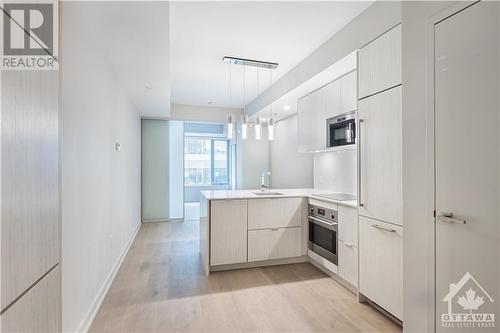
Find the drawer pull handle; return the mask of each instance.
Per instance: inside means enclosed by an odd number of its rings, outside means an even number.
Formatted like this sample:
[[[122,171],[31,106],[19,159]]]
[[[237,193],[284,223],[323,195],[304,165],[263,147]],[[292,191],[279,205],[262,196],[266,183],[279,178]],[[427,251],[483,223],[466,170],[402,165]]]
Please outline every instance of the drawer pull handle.
[[[396,232],[396,230],[388,228],[375,224],[373,224],[372,227],[377,228],[377,229],[389,232]]]
[[[353,244],[348,243],[344,243],[345,245],[346,246],[350,248],[354,247],[353,246]]]
[[[271,228],[271,231],[277,231],[280,229],[278,228]]]

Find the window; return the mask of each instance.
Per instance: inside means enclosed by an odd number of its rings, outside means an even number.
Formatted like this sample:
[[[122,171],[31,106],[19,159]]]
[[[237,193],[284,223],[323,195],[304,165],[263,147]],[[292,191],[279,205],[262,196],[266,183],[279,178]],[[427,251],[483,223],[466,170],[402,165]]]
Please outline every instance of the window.
[[[185,169],[185,185],[199,186],[222,185],[229,185],[229,140],[189,137],[185,137]]]

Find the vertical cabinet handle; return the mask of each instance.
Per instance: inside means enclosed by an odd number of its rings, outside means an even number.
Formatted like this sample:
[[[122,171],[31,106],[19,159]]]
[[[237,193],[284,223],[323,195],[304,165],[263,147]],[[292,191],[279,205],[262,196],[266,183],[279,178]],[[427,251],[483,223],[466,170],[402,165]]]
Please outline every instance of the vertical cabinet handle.
[[[362,155],[361,150],[361,124],[364,123],[364,119],[359,119],[358,122],[357,135],[358,155],[358,203],[359,207],[363,207],[364,205],[363,201],[362,200],[362,173],[361,162],[362,164],[361,155]]]

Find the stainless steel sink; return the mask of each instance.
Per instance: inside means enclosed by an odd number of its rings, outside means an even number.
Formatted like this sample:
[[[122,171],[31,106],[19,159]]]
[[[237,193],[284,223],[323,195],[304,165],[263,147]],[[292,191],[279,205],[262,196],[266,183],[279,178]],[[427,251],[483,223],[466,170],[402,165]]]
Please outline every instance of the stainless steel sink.
[[[258,195],[263,196],[276,196],[283,195],[283,193],[267,191],[256,191],[258,192],[254,192],[252,193]]]

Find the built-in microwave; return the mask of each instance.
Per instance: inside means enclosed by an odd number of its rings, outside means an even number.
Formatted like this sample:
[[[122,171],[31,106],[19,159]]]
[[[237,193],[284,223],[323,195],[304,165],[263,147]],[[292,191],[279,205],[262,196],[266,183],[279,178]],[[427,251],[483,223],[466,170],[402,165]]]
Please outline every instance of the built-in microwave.
[[[355,111],[347,113],[327,119],[327,144],[326,142],[328,148],[353,144],[355,143],[356,133],[356,120]]]

